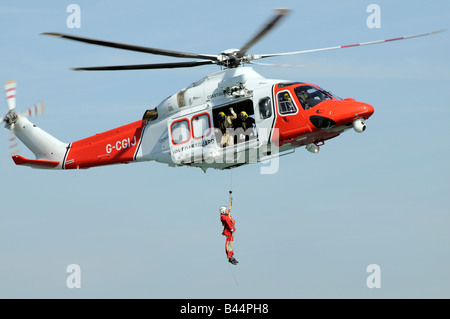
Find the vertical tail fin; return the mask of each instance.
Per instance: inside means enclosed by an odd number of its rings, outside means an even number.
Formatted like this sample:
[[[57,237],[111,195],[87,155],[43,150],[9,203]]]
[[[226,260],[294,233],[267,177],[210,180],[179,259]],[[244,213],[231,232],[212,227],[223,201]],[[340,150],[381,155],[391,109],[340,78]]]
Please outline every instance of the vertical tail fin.
[[[64,143],[60,141],[43,130],[37,127],[26,118],[20,116],[17,122],[10,126],[11,130],[18,139],[22,141],[26,146],[29,149],[34,153],[36,160],[30,160],[18,155],[13,156],[14,162],[18,165],[24,165],[36,168],[52,168],[61,167],[62,165],[68,144]]]

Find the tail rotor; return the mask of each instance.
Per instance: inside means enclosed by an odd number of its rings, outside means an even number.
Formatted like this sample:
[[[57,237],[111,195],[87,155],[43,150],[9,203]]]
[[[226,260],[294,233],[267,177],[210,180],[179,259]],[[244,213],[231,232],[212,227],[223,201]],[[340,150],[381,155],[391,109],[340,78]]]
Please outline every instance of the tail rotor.
[[[13,125],[22,117],[28,118],[32,116],[44,114],[44,106],[43,102],[38,103],[32,106],[26,110],[22,112],[16,113],[16,94],[17,80],[12,80],[4,83],[4,88],[8,110],[9,110],[5,117],[0,119],[0,125],[4,122],[6,123],[5,127],[9,129],[11,133],[11,136],[9,140],[9,146],[10,154],[18,154],[18,143],[17,139],[14,134],[14,129]]]
[[[20,113],[21,116],[29,118],[28,117],[39,115],[43,115],[44,113],[44,103],[42,102],[40,102],[32,106],[27,110]]]
[[[9,148],[9,155],[12,156],[18,154],[20,149],[19,148],[19,143],[17,137],[10,131],[9,145],[8,150]]]
[[[6,100],[9,111],[13,111],[15,109],[16,105],[16,88],[17,84],[16,80],[12,80],[5,83],[4,86],[6,98]]]

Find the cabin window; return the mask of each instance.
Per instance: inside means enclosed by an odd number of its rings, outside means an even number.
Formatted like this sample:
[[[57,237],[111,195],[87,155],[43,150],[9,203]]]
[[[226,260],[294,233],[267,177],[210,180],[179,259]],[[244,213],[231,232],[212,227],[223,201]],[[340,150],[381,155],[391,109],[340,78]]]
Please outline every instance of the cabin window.
[[[211,124],[210,117],[208,113],[203,113],[192,118],[192,124],[193,138],[196,139],[200,139],[210,135],[211,131]]]
[[[292,114],[297,112],[297,108],[294,103],[288,91],[282,91],[277,94],[278,108],[279,112],[281,115]]]
[[[272,112],[271,99],[268,97],[264,97],[266,98],[262,98],[259,102],[259,107],[260,119],[266,119],[272,116]]]
[[[172,123],[171,128],[172,137],[172,141],[174,145],[181,144],[187,142],[190,138],[190,133],[189,122],[187,119],[183,119]]]

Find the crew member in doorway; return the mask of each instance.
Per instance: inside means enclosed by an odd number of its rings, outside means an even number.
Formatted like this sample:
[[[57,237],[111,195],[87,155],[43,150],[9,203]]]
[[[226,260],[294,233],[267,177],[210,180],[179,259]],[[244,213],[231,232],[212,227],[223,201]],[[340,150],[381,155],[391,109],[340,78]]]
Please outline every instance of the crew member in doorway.
[[[218,115],[219,124],[219,128],[222,134],[222,139],[221,143],[223,147],[230,146],[234,144],[234,131],[233,122],[237,117],[237,116],[232,107],[229,109],[230,115],[226,115],[224,112],[220,112]]]
[[[254,128],[255,121],[253,118],[249,117],[247,113],[243,111],[239,113],[238,118],[235,122],[236,123],[235,132],[237,136],[237,141],[238,143],[242,142],[247,141],[256,137],[256,136]]]
[[[238,262],[234,257],[233,247],[234,243],[235,221],[230,215],[229,216],[228,210],[225,206],[221,206],[223,207],[220,207],[220,219],[224,227],[222,234],[222,235],[226,236],[225,250],[228,260],[231,264],[236,265]]]

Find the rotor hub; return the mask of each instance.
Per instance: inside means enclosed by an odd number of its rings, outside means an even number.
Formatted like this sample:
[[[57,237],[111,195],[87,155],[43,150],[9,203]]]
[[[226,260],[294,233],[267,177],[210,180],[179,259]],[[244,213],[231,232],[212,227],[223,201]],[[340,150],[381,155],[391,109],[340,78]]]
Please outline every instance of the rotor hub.
[[[240,66],[242,63],[242,57],[239,57],[239,54],[240,50],[238,49],[228,49],[218,54],[217,59],[217,64],[223,66],[227,68],[234,68]]]
[[[12,110],[8,112],[5,117],[4,120],[8,125],[11,125],[17,122],[18,118],[18,117],[17,113]]]

